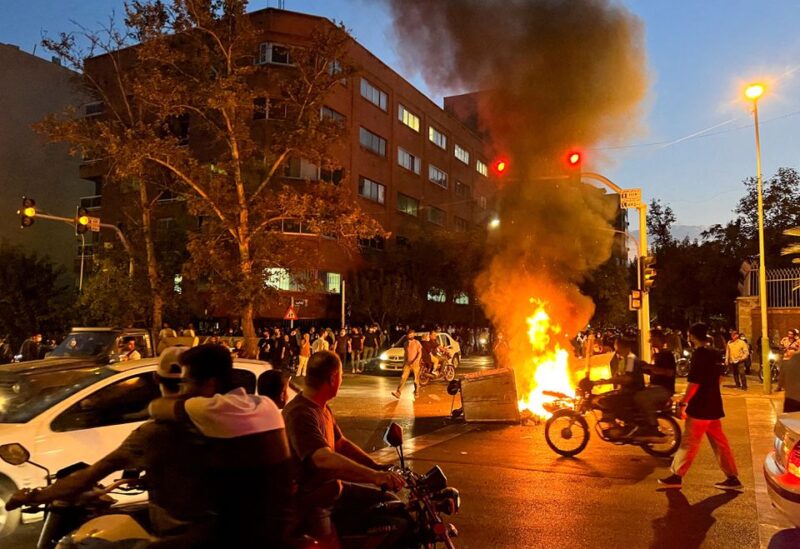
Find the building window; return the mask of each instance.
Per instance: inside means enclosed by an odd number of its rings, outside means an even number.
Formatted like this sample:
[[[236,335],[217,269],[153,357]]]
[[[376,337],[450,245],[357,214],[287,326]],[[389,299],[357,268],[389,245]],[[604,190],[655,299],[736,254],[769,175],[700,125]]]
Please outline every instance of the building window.
[[[88,103],[84,105],[84,117],[88,118],[95,117],[99,116],[103,114],[105,110],[104,106],[104,102],[100,101]]]
[[[463,292],[456,294],[454,297],[454,303],[460,305],[469,305],[470,302],[468,294],[464,292]]]
[[[418,200],[402,193],[398,193],[397,198],[397,210],[408,215],[416,217],[418,216],[419,204]]]
[[[344,124],[346,119],[344,115],[324,105],[321,109],[321,120],[329,120],[339,124]]]
[[[481,210],[485,210],[487,207],[487,200],[485,196],[479,196],[477,200],[478,202],[478,206],[479,206]]]
[[[375,86],[363,77],[361,80],[361,96],[380,108],[386,112],[388,108],[388,98],[387,94]]]
[[[344,168],[321,168],[319,172],[319,180],[338,185],[342,181],[344,173]]]
[[[444,188],[448,188],[448,177],[447,173],[433,165],[429,163],[429,179],[431,182]]]
[[[410,128],[414,131],[418,133],[420,130],[420,118],[409,111],[400,103],[398,106],[398,117],[401,122],[405,125]]]
[[[468,231],[469,227],[469,222],[465,219],[456,216],[453,220],[453,224],[456,231],[460,232],[464,232]]]
[[[483,162],[477,159],[476,164],[476,168],[477,172],[484,176],[488,176],[488,169],[487,165]]]
[[[266,42],[259,45],[259,53],[256,64],[272,64],[289,65],[293,64],[289,48],[285,46],[277,44]]]
[[[265,287],[269,287],[274,289],[287,291],[293,289],[294,283],[289,270],[284,268],[268,268],[264,270],[264,283]]]
[[[456,196],[463,198],[470,198],[470,186],[460,181],[455,181],[455,192]]]
[[[381,156],[386,157],[386,147],[387,143],[385,139],[377,135],[362,127],[360,129],[360,144],[365,148]]]
[[[328,293],[337,294],[341,293],[341,274],[339,273],[328,272],[324,274],[325,278],[325,289]]]
[[[359,180],[359,195],[369,200],[382,204],[385,202],[385,186],[362,176]]]
[[[156,223],[155,240],[159,242],[163,242],[168,240],[174,236],[174,225],[175,227],[174,219],[170,217],[156,219]]]
[[[317,179],[319,172],[318,168],[312,163],[298,157],[290,157],[284,161],[283,168],[283,177],[290,179],[296,179],[313,180]]]
[[[261,120],[267,118],[267,97],[258,97],[253,100],[253,120]]]
[[[436,145],[441,148],[446,150],[447,146],[447,140],[445,135],[437,130],[433,126],[429,126],[429,140]]]
[[[463,163],[469,165],[470,160],[470,156],[469,152],[461,147],[457,144],[455,144],[454,149],[454,153],[455,157]]]
[[[430,206],[427,210],[427,220],[432,223],[443,227],[446,223],[446,214],[444,210],[434,207]]]
[[[401,147],[398,147],[398,164],[406,169],[415,173],[418,175],[421,173],[421,159],[418,157],[413,155]]]
[[[271,98],[268,100],[267,111],[267,118],[274,120],[285,120],[288,115],[288,107],[286,102],[278,99]]]
[[[385,247],[385,241],[383,237],[377,236],[372,238],[366,239],[359,239],[358,242],[359,246],[363,249],[369,249],[379,251],[383,251]]]
[[[445,303],[446,301],[446,292],[439,288],[432,287],[428,290],[427,295],[427,300],[432,302]]]

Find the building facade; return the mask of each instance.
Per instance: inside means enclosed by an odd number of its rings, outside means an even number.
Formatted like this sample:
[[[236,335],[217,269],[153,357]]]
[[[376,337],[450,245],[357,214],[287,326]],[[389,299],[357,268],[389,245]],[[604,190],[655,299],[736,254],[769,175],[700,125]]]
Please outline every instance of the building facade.
[[[0,94],[0,200],[4,210],[0,216],[0,239],[22,246],[28,251],[49,256],[54,262],[64,266],[69,277],[77,276],[76,259],[79,252],[80,241],[76,239],[74,228],[62,223],[42,219],[34,221],[34,225],[23,230],[20,226],[20,219],[15,212],[20,208],[22,195],[35,199],[38,210],[55,215],[73,217],[82,196],[92,194],[93,185],[78,176],[79,161],[68,154],[68,146],[61,144],[50,144],[31,127],[49,114],[63,111],[69,106],[80,106],[85,102],[74,86],[75,73],[59,65],[20,50],[16,45],[0,44],[0,73],[3,83],[3,90]]]
[[[326,173],[304,159],[292,158],[287,161],[282,176],[289,182],[333,177],[350,187],[363,210],[376,219],[391,236],[390,240],[376,239],[362,244],[377,253],[428,226],[463,232],[490,219],[495,186],[489,175],[491,154],[486,142],[453,113],[441,108],[353,39],[348,46],[349,61],[357,68],[357,75],[346,80],[328,97],[320,115],[343,121],[348,131],[348,139],[336,148],[342,171],[335,174]],[[323,291],[312,294],[299,291],[291,273],[276,266],[269,283],[285,293],[285,300],[258,312],[261,318],[281,318],[292,297],[304,304],[296,309],[301,318],[337,318],[341,304],[341,280],[362,262],[339,252],[334,243],[306,234],[300,223],[284,221],[282,231],[297,236],[299,246],[316,246],[321,260],[316,269]],[[262,36],[255,63],[275,69],[291,70],[291,49],[306,42],[314,29],[321,24],[334,25],[330,21],[314,16],[275,9],[265,9],[248,14]],[[89,161],[81,166],[81,175],[95,184],[96,196],[87,197],[85,205],[105,222],[124,223],[125,204],[130,200],[119,186],[103,188],[103,164]],[[159,200],[154,214],[156,227],[184,223],[188,215],[180,200],[167,196]],[[281,115],[280,107],[269,102],[269,91],[265,86],[263,100],[254,102],[253,123],[254,129]],[[102,106],[86,104],[84,114],[89,117],[102,110]],[[224,316],[224,311],[203,310],[203,316]],[[191,120],[186,127],[186,142],[192,144]]]

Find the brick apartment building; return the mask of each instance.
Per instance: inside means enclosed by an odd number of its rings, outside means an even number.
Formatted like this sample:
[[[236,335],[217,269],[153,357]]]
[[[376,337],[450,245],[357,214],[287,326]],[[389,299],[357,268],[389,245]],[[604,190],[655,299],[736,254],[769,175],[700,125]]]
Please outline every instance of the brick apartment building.
[[[429,225],[457,231],[486,222],[492,214],[491,207],[495,186],[489,174],[490,151],[479,135],[453,113],[441,108],[365,48],[353,40],[348,47],[349,60],[357,69],[357,74],[330,95],[321,114],[345,121],[350,136],[337,155],[343,170],[342,184],[351,185],[363,209],[380,222],[392,235],[389,241],[376,240],[364,243],[364,247],[381,249],[402,242],[413,226]],[[359,262],[338,252],[335,245],[320,236],[310,240],[299,223],[284,222],[283,231],[288,234],[297,233],[304,246],[315,245],[322,251],[316,273],[325,291],[311,295],[297,290],[291,273],[277,269],[272,282],[286,293],[286,302],[257,313],[261,318],[280,318],[292,297],[307,301],[298,311],[301,318],[338,318],[340,282]],[[316,16],[269,8],[248,14],[263,36],[255,63],[291,70],[291,47],[303,43],[317,25],[334,23]],[[103,188],[103,167],[101,162],[87,161],[81,167],[81,177],[95,182],[96,194],[84,198],[83,205],[106,222],[125,223],[125,203],[136,199],[117,187]],[[176,223],[190,223],[182,201],[163,194],[155,213],[156,233]],[[287,180],[315,180],[342,174],[323,174],[314,164],[294,157],[286,163],[283,175]],[[253,125],[267,124],[269,118],[281,116],[280,108],[269,108],[266,88],[264,103],[254,105]],[[85,116],[102,115],[103,105],[89,103],[85,108]],[[195,311],[198,316],[224,316],[224,311]],[[86,65],[89,69],[103,58],[95,58]],[[192,132],[189,124],[187,138],[191,144]]]

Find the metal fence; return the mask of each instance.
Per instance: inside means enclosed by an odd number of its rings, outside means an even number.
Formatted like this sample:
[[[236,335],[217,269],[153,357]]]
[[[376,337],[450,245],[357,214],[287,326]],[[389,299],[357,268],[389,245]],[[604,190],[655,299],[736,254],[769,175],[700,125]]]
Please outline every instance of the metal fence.
[[[767,283],[767,304],[769,308],[787,308],[800,307],[800,269],[788,268],[786,269],[767,269],[766,273]],[[754,269],[748,273],[749,283],[749,295],[754,296],[759,296],[758,277],[758,269]]]

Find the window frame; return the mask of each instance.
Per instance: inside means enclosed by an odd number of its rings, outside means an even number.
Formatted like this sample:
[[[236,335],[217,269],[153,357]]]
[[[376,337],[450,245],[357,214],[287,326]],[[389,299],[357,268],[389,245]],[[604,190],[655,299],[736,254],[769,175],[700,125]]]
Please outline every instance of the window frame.
[[[420,200],[413,197],[404,193],[398,191],[396,198],[396,210],[401,213],[415,218],[419,218]],[[410,213],[404,209],[400,209],[400,201],[401,197],[404,199],[409,201],[415,205],[414,209],[414,213]]]
[[[431,163],[428,164],[429,167],[428,180],[432,183],[444,189],[449,189],[449,174],[443,170]],[[443,180],[439,179],[434,179],[434,171],[444,176]]]
[[[417,175],[421,175],[421,171],[422,159],[418,156],[411,153],[407,150],[400,146],[398,146],[397,161],[398,165],[406,170],[411,172]],[[405,165],[401,160],[401,155],[405,154],[411,161],[412,167]]]
[[[388,140],[364,127],[365,126],[359,126],[359,141],[361,148],[386,159],[386,153],[388,146]],[[366,145],[364,142],[365,132],[371,140],[377,139],[378,150],[372,147],[372,143]]]
[[[388,113],[388,107],[389,103],[388,98],[388,93],[384,91],[373,83],[368,79],[362,76],[360,86],[360,96],[383,111]],[[377,97],[373,97],[376,93]]]
[[[454,155],[459,161],[468,166],[470,163],[470,154],[468,150],[462,147],[458,143],[454,143]],[[459,152],[463,154],[459,155]]]
[[[481,175],[485,177],[488,177],[488,165],[484,162],[479,159],[476,159],[476,171]]]
[[[359,176],[358,187],[358,192],[359,196],[365,199],[378,204],[385,205],[386,186],[381,183],[364,176]],[[371,187],[375,186],[376,196],[372,196],[373,193],[364,194],[362,191],[365,183],[369,183]]]
[[[401,103],[398,103],[398,118],[400,122],[411,130],[419,134],[421,130],[421,120],[419,116],[415,114],[407,108]],[[407,115],[407,118],[416,120],[416,127],[409,122],[404,115]]]
[[[447,150],[447,135],[443,132],[440,131],[435,127],[433,125],[429,125],[428,139],[432,143],[443,150]],[[437,138],[436,137],[441,138],[441,144]]]
[[[427,212],[426,219],[428,222],[441,227],[445,227],[447,222],[447,215],[446,211],[440,208],[433,206],[428,205],[427,208]],[[436,217],[442,217],[438,220],[434,220],[432,215],[435,211],[437,215]]]

